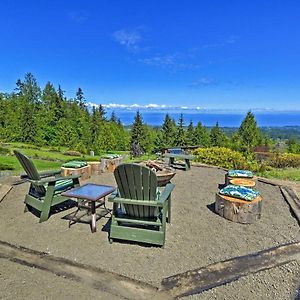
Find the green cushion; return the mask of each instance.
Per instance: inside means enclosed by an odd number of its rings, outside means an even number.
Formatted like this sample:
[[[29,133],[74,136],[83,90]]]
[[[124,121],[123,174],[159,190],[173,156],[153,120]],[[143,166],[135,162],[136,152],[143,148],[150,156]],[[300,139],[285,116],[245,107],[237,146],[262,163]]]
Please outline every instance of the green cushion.
[[[251,171],[245,170],[228,170],[228,176],[231,177],[235,177],[240,178],[238,177],[247,178],[253,178],[253,173]]]
[[[260,192],[256,190],[249,188],[241,186],[231,185],[227,185],[226,187],[220,190],[220,194],[227,196],[232,196],[230,197],[238,198],[243,200],[250,201],[254,200],[256,197],[260,195]]]
[[[102,155],[101,158],[108,159],[113,159],[118,158],[121,156],[117,154],[104,154],[106,155]]]
[[[65,163],[61,166],[68,168],[80,168],[86,166],[87,166],[87,162],[81,161],[71,161],[66,163]]]
[[[69,180],[60,180],[55,183],[55,191],[60,191],[65,190],[69,188],[74,186],[73,181],[72,179],[67,179]]]

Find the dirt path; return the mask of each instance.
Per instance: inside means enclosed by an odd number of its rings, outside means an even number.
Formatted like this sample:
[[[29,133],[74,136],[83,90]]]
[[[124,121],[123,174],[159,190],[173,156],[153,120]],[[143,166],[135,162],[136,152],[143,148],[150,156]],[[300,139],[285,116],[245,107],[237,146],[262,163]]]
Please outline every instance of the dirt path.
[[[166,244],[164,249],[140,244],[123,242],[108,243],[109,218],[103,218],[97,222],[98,232],[91,234],[88,224],[78,223],[68,228],[68,220],[63,218],[75,209],[74,208],[54,215],[46,222],[39,224],[37,218],[30,213],[23,214],[24,207],[23,200],[28,190],[28,184],[16,185],[0,204],[0,239],[15,245],[19,245],[65,259],[112,272],[159,287],[162,279],[173,275],[209,265],[216,262],[261,251],[281,244],[300,241],[299,225],[291,215],[289,207],[284,200],[278,187],[259,182],[257,187],[263,194],[263,210],[262,219],[252,225],[243,225],[227,221],[214,213],[213,205],[219,185],[224,183],[224,171],[216,169],[195,167],[189,172],[178,171],[172,182],[176,185],[172,199],[172,224],[167,226]],[[288,299],[295,295],[299,282],[297,282],[300,271],[298,264],[291,262],[291,264],[247,276],[233,283],[193,296],[197,299],[233,299],[231,295],[239,295],[239,299],[263,299],[258,296],[265,293],[267,299]],[[24,293],[28,287],[32,299],[37,299],[40,294],[40,288],[35,283],[43,271],[22,266],[0,259],[0,271],[6,285],[12,294],[18,292],[12,288],[14,284],[22,290],[21,280],[28,271],[32,279],[24,283]],[[57,296],[59,289],[64,296],[64,290],[57,280],[56,276],[52,275],[54,277],[46,283],[39,283]],[[103,174],[88,181],[92,182],[115,185],[112,174]],[[0,298],[8,297],[7,289],[0,289]],[[83,295],[87,289],[79,283],[80,288],[79,295]],[[51,275],[42,273],[47,279]],[[272,291],[277,291],[278,298]],[[23,299],[19,296],[13,299]],[[284,292],[278,293],[279,288]],[[12,271],[7,272],[6,267]],[[7,184],[10,179],[5,179]],[[277,288],[272,288],[273,283]]]

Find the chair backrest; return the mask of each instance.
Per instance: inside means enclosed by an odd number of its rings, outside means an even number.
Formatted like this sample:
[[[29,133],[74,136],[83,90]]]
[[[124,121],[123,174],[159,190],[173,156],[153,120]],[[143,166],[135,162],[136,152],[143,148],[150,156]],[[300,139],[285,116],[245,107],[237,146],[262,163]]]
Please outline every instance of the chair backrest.
[[[148,200],[152,201],[156,200],[157,196],[157,176],[152,170],[147,167],[136,164],[129,164],[121,164],[115,169],[114,174],[118,187],[119,192],[119,196],[122,198],[139,200],[141,201]],[[144,206],[125,204],[124,207],[127,214],[131,216],[140,217],[153,217],[156,213],[156,208],[149,206]]]
[[[22,166],[27,175],[29,179],[34,180],[40,180],[41,178],[35,166],[31,160],[25,155],[16,150],[14,150],[14,153]],[[31,190],[30,192],[39,195],[37,196],[41,196],[45,195],[46,191],[45,187],[43,186],[37,186],[33,185],[31,186]]]

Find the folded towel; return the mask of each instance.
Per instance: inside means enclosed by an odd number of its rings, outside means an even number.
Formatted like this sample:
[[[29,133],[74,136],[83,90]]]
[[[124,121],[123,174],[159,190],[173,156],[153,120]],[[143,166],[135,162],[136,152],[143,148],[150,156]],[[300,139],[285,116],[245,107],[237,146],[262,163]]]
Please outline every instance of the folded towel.
[[[71,161],[66,163],[65,163],[61,166],[68,168],[80,168],[86,166],[87,166],[87,162],[81,161]]]
[[[227,185],[226,187],[220,190],[220,194],[232,197],[237,198],[248,201],[253,201],[256,197],[260,195],[260,192],[256,190],[242,186],[231,185]]]
[[[231,177],[236,177],[249,178],[253,178],[253,173],[251,171],[245,170],[228,170],[228,176]]]

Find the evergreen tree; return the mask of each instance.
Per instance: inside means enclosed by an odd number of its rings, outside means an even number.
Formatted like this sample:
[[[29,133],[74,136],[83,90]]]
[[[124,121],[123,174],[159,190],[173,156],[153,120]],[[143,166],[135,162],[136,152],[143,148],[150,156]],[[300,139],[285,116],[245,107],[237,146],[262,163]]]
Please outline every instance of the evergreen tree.
[[[261,134],[257,126],[253,113],[249,111],[246,116],[238,130],[237,134],[240,140],[241,148],[240,150],[245,153],[248,154],[252,153],[254,147],[258,145],[262,138],[261,139]]]
[[[210,134],[211,145],[213,146],[217,146],[219,147],[224,146],[226,139],[226,137],[224,133],[220,127],[219,126],[218,121],[214,127],[212,127]]]
[[[115,123],[117,123],[117,119],[114,111],[112,111],[111,115],[110,122]]]
[[[187,128],[186,135],[187,144],[190,145],[196,145],[195,129],[194,128],[193,121],[191,120]]]
[[[82,110],[86,109],[86,105],[84,95],[82,89],[79,87],[76,93],[76,101],[79,106]]]
[[[98,108],[99,112],[99,117],[103,120],[104,120],[107,118],[105,117],[106,113],[104,107],[100,104]]]
[[[197,124],[197,125],[194,130],[194,135],[195,141],[194,139],[194,144],[197,145],[204,147],[208,147],[211,145],[209,132],[208,131],[206,127],[202,125],[200,121]]]
[[[176,131],[176,135],[175,146],[185,146],[187,142],[186,135],[184,128],[184,123],[183,114],[181,114],[179,119],[178,124]]]
[[[141,150],[140,154],[144,153],[150,149],[153,142],[150,137],[150,134],[149,129],[143,122],[142,117],[139,111],[138,110],[134,119],[134,122],[131,129],[131,141],[130,139],[131,149],[136,148]]]
[[[27,73],[22,83],[18,82],[20,85],[21,90],[19,96],[21,100],[22,104],[21,109],[21,142],[34,143],[37,136],[38,131],[36,119],[36,114],[38,110],[37,105],[40,100],[40,96],[41,92],[36,80],[31,73]]]
[[[160,132],[157,136],[157,142],[156,142],[158,150],[161,148],[168,148],[174,146],[175,146],[176,122],[172,119],[171,119],[170,115],[167,113],[165,117],[164,122],[161,128]]]

